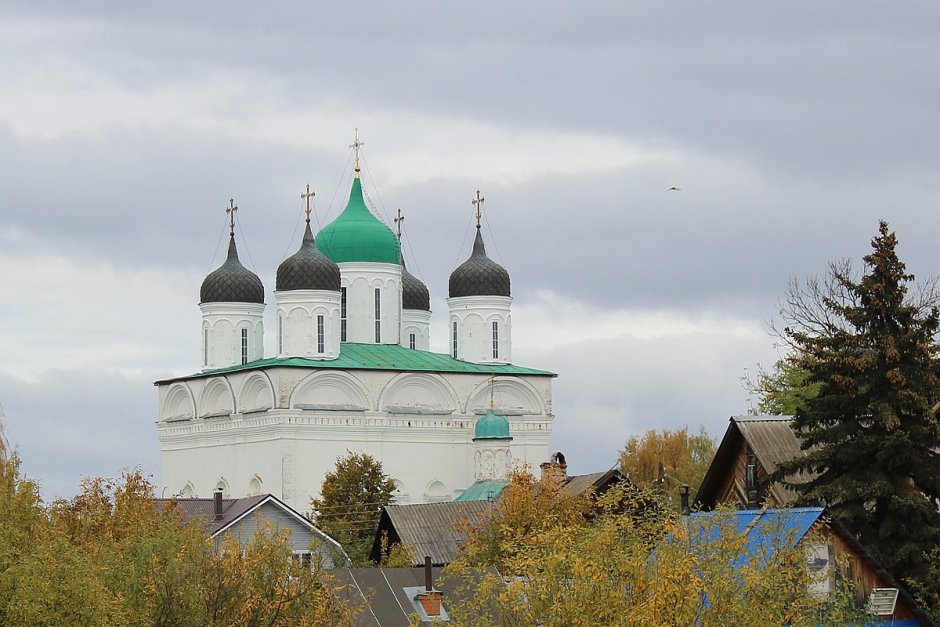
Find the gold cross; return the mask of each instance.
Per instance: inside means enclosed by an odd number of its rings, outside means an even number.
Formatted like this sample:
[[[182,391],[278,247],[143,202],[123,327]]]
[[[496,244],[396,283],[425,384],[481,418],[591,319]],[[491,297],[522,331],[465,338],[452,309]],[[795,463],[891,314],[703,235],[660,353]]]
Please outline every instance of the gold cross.
[[[401,240],[401,229],[402,223],[405,219],[400,208],[397,211],[397,217],[392,220],[396,223],[398,240]]]
[[[349,147],[354,149],[355,153],[355,173],[360,171],[359,165],[360,149],[365,143],[359,139],[358,132],[358,127],[356,127],[354,141]]]
[[[235,212],[239,209],[234,203],[234,199],[230,199],[230,205],[226,208],[226,212],[229,216],[230,231],[230,235],[233,236],[234,234],[235,216]]]
[[[310,220],[311,208],[311,200],[316,194],[310,189],[310,185],[306,184],[306,192],[301,194],[301,198],[305,200],[305,207],[306,221],[309,225]]]
[[[476,210],[475,215],[477,223],[477,228],[480,229],[481,216],[481,212],[482,206],[485,200],[481,195],[480,191],[478,189],[476,192],[476,198],[472,200],[472,204],[474,205]]]

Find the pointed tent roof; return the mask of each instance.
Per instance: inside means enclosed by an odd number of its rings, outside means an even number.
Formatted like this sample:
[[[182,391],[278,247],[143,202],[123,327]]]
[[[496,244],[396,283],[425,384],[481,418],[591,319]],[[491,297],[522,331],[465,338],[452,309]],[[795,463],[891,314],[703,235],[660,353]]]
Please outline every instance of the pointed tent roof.
[[[510,279],[508,272],[499,264],[487,257],[479,225],[478,225],[471,255],[466,261],[455,269],[450,276],[449,283],[449,297],[456,297],[482,295],[511,296]]]
[[[351,262],[368,262],[398,264],[400,259],[400,249],[398,240],[390,228],[383,223],[368,209],[363,198],[361,181],[357,173],[352,185],[348,202],[342,213],[332,222],[321,230],[317,238],[320,250],[336,263]]]
[[[201,286],[200,293],[200,303],[221,302],[238,302],[264,304],[264,288],[258,276],[243,266],[238,257],[234,234],[230,234],[230,239],[227,258],[221,266],[206,276]]]
[[[341,280],[339,267],[332,259],[321,253],[313,236],[308,219],[300,249],[293,255],[284,260],[278,267],[276,277],[276,290],[281,291],[304,290],[322,290],[339,291],[341,287]]]

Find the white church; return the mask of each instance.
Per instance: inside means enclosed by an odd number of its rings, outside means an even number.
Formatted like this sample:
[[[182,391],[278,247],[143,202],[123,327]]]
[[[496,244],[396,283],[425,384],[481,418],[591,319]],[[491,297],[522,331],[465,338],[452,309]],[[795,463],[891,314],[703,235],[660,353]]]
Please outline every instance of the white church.
[[[338,456],[350,452],[371,454],[397,483],[396,503],[406,504],[467,498],[490,483],[502,481],[513,463],[535,466],[547,459],[553,420],[551,386],[555,374],[512,364],[510,274],[486,255],[480,228],[480,198],[477,192],[477,228],[471,256],[449,275],[448,355],[429,352],[430,312],[428,288],[404,267],[399,236],[371,212],[363,199],[356,139],[355,175],[345,210],[314,237],[307,193],[306,228],[299,250],[278,266],[274,294],[277,324],[274,357],[265,357],[263,318],[266,293],[258,276],[239,263],[232,216],[227,260],[205,278],[200,291],[202,363],[198,374],[158,381],[159,401],[157,428],[161,449],[162,482],[170,493],[188,497],[209,497],[216,489],[233,498],[270,492],[299,511],[307,511]]]

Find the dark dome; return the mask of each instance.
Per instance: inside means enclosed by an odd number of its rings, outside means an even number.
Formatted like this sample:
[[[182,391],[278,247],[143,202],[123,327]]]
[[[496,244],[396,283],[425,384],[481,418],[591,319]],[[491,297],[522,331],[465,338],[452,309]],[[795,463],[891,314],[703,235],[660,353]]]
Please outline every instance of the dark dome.
[[[486,256],[483,240],[478,226],[472,252],[468,260],[456,268],[449,277],[449,297],[475,296],[479,295],[510,296],[510,278],[508,272],[501,266]]]
[[[305,290],[323,290],[340,291],[341,286],[340,271],[337,264],[318,250],[308,221],[302,243],[298,252],[284,260],[278,267],[276,277],[276,291]]]
[[[402,263],[402,309],[430,311],[428,288],[408,271],[403,260]]]
[[[264,304],[264,289],[259,277],[241,264],[238,257],[234,236],[231,236],[229,246],[227,259],[221,266],[209,274],[203,282],[200,291],[200,303],[219,302],[239,302]]]

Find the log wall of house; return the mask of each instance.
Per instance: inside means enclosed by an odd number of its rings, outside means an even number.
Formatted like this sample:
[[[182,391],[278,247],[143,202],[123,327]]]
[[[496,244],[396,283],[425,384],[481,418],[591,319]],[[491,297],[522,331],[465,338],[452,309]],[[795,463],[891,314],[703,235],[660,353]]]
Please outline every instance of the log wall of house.
[[[729,471],[725,476],[716,502],[720,503],[731,504],[741,509],[746,509],[748,504],[746,484],[747,470],[747,460],[750,450],[747,442],[742,439],[733,452]],[[760,486],[758,501],[762,503],[768,493],[768,488],[766,480],[768,473],[758,460],[756,464],[758,485]],[[777,484],[770,484],[769,489],[769,494],[774,506],[783,503]]]
[[[872,589],[876,588],[895,587],[892,583],[882,578],[876,573],[872,569],[841,536],[835,533],[830,529],[826,529],[825,534],[832,546],[835,559],[841,576],[850,579],[856,588],[860,602],[865,602]],[[896,606],[894,619],[913,619],[914,617],[910,610],[899,597]]]

